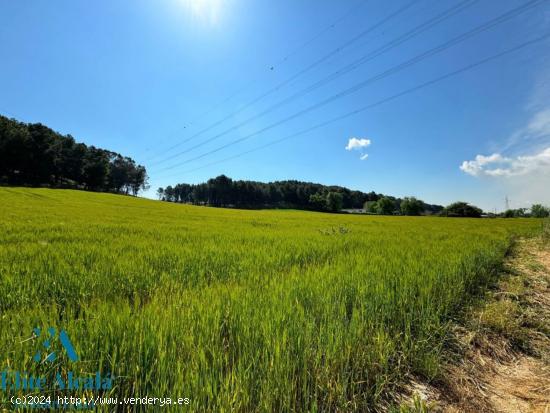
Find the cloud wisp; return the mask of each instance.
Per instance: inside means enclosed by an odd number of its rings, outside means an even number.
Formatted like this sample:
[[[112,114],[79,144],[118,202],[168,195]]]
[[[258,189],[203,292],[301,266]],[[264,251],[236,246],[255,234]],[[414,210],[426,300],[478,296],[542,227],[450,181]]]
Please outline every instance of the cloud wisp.
[[[361,152],[360,160],[365,160],[368,158],[368,154],[364,153],[363,154],[364,149],[371,145],[371,140],[366,138],[359,138],[353,137],[349,139],[348,143],[345,148],[348,152],[349,151],[357,150]]]
[[[524,127],[516,131],[509,137],[508,141],[504,147],[505,150],[518,146],[522,146],[529,143],[530,145],[548,142],[550,137],[550,108],[547,107],[538,111],[532,115],[530,119]]]

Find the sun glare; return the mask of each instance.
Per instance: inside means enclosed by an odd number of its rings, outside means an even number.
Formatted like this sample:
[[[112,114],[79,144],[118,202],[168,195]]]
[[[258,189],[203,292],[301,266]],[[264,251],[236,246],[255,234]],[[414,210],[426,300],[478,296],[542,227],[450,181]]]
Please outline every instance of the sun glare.
[[[187,10],[193,18],[208,22],[214,24],[218,22],[224,0],[182,0]]]

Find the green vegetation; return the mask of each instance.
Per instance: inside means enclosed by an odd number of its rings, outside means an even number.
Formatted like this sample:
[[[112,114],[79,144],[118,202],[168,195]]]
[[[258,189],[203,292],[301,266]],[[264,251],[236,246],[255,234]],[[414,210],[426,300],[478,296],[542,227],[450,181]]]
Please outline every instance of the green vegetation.
[[[114,152],[79,143],[70,135],[65,136],[39,123],[31,124],[23,123],[0,115],[0,184],[71,188],[75,188],[137,195],[140,190],[148,188],[148,179],[145,167],[136,164],[134,160]]]
[[[440,215],[447,217],[466,217],[477,218],[481,217],[482,213],[481,209],[475,206],[473,206],[465,202],[456,202],[446,207],[441,211]]]
[[[531,208],[531,216],[537,218],[546,218],[550,216],[550,208],[544,206],[540,204],[533,204]]]
[[[342,209],[343,201],[343,195],[338,192],[331,191],[325,194],[317,193],[310,196],[309,201],[313,210],[321,211],[325,211],[338,212]]]
[[[397,205],[394,199],[385,196],[373,202],[369,201],[365,204],[365,210],[370,213],[378,214],[383,215],[392,215],[397,209]]]
[[[550,216],[550,208],[544,206],[540,204],[535,204],[531,206],[530,210],[526,208],[509,209],[503,212],[502,216],[506,218],[516,218],[527,217],[542,218],[546,218]]]
[[[503,212],[502,215],[505,218],[517,218],[526,217],[530,216],[526,208],[520,208],[516,209],[508,209]]]
[[[157,189],[159,199],[171,202],[185,203],[221,207],[254,208],[287,208],[334,212],[344,209],[361,209],[366,202],[374,202],[386,197],[391,203],[391,210],[399,210],[401,199],[382,195],[374,192],[367,193],[338,186],[328,186],[316,183],[296,181],[297,180],[279,181],[266,183],[253,181],[234,180],[224,175],[220,175],[205,182],[194,185],[184,183]],[[426,204],[422,202],[423,210],[435,213],[443,209],[443,206]]]
[[[510,245],[511,236],[540,232],[540,221],[524,219],[454,220],[436,217],[394,217],[329,214],[295,211],[249,211],[199,207],[114,195],[67,190],[0,188],[0,329],[1,367],[49,375],[53,367],[30,360],[40,343],[28,339],[34,326],[65,328],[82,360],[70,363],[62,353],[56,367],[84,375],[97,371],[116,374],[113,396],[190,397],[190,411],[364,411],[382,399],[409,372],[430,377],[437,375],[442,342],[450,317],[473,294],[490,282]]]
[[[421,215],[425,210],[423,202],[414,197],[405,197],[402,201],[400,207],[402,215],[415,216]]]
[[[437,213],[443,210],[443,207],[439,206],[429,205],[414,197],[406,197],[402,199],[398,199],[392,197],[384,196],[375,201],[370,200],[364,203],[364,211],[371,214],[386,215],[397,215],[414,216]]]

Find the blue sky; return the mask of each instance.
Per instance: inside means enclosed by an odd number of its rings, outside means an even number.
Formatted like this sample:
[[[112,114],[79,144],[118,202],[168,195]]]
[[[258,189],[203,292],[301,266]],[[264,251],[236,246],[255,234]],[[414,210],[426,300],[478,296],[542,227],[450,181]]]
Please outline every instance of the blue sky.
[[[148,167],[152,197],[157,187],[180,182],[197,183],[222,173],[237,179],[270,180],[297,179],[403,196],[413,195],[432,203],[446,204],[456,200],[467,200],[488,210],[503,209],[506,194],[515,208],[535,202],[550,203],[550,43],[547,39],[448,79],[280,143],[224,162],[219,162],[388,97],[545,34],[550,26],[550,3],[546,1],[506,21],[400,71],[377,79],[356,91],[237,143],[231,143],[265,128],[379,74],[515,8],[525,5],[528,1],[393,0],[212,0],[24,1],[0,0],[0,113],[28,122],[41,122],[80,141],[123,153]],[[395,39],[449,9],[462,5],[464,9],[416,36],[374,57],[342,75],[342,68],[385,47]],[[333,80],[291,99],[286,99],[333,74]],[[367,29],[386,19],[385,23],[361,36]],[[186,152],[172,159],[165,159],[179,152]]]

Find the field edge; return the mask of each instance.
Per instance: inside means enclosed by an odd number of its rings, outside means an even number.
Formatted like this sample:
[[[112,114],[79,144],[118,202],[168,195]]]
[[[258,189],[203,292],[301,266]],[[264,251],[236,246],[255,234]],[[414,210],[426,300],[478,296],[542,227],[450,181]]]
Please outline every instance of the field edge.
[[[444,412],[522,412],[547,413],[550,408],[550,243],[541,236],[519,239],[513,245],[506,259],[498,281],[481,297],[464,311],[463,317],[453,324],[447,340],[441,374],[434,381],[427,381],[420,378],[411,377],[397,398],[398,403],[389,411],[403,413]]]

